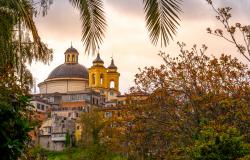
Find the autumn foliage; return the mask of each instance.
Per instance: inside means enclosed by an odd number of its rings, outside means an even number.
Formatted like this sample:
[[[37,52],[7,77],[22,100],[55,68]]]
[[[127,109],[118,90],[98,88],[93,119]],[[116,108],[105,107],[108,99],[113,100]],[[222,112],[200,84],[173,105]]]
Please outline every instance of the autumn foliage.
[[[207,48],[204,44],[200,50],[194,45],[190,51],[185,49],[185,43],[178,43],[181,52],[178,57],[172,58],[164,53],[159,53],[165,62],[159,68],[155,67],[146,67],[137,74],[135,80],[136,86],[134,89],[150,93],[149,97],[144,104],[131,104],[130,108],[135,118],[132,122],[132,127],[127,127],[127,141],[130,157],[137,159],[203,159],[205,155],[212,154],[214,159],[219,159],[224,157],[224,159],[234,159],[242,157],[249,154],[250,130],[250,109],[249,105],[250,99],[250,87],[249,83],[250,77],[250,73],[246,65],[228,55],[223,54],[218,58],[205,55]],[[228,136],[233,136],[229,139],[236,139],[236,141],[227,142]],[[212,152],[214,148],[217,148],[216,152]],[[231,147],[224,141],[233,145]],[[223,151],[223,148],[229,147]],[[235,134],[228,134],[232,132]]]

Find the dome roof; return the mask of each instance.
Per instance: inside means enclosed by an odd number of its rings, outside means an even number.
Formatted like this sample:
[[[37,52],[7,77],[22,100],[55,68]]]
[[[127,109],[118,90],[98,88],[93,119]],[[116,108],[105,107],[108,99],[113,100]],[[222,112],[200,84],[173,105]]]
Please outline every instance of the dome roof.
[[[79,54],[77,50],[71,46],[71,47],[66,50],[64,54],[71,53],[75,53]]]
[[[110,66],[107,68],[112,69],[117,69],[117,66],[115,66],[113,58],[112,58]]]
[[[47,79],[60,78],[81,78],[88,79],[88,71],[84,66],[77,63],[75,64],[69,64],[65,63],[61,65],[60,65],[53,70],[49,75]]]
[[[104,61],[100,58],[100,54],[98,52],[96,59],[92,62],[95,63],[104,63]]]

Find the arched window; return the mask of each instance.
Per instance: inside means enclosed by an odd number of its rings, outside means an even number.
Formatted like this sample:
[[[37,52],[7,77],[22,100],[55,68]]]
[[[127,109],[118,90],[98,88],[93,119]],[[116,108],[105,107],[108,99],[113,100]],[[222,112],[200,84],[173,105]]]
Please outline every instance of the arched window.
[[[70,62],[70,55],[67,55],[67,62]]]
[[[100,76],[100,84],[103,85],[104,77],[102,73]]]
[[[94,86],[95,82],[95,74],[92,74],[92,83]]]
[[[114,88],[115,87],[115,83],[114,80],[111,80],[110,83],[110,88]]]
[[[72,55],[72,62],[75,62],[75,55]]]

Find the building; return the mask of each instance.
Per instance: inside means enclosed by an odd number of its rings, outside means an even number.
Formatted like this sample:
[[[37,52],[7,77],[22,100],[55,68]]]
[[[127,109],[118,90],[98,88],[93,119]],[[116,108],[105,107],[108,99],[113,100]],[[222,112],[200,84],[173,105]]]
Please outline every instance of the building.
[[[78,63],[78,56],[79,54],[77,50],[71,46],[72,47],[68,48],[64,54],[65,58],[65,62],[54,69],[49,75],[47,79],[43,82],[38,84],[39,90],[40,90],[40,94],[46,94],[61,93],[80,92],[84,92],[88,86],[88,71],[86,67]]]
[[[96,58],[93,62],[93,66],[89,68],[89,87],[90,89],[95,91],[98,92],[103,95],[107,98],[105,101],[110,101],[114,99],[120,94],[119,89],[119,78],[120,74],[121,73],[117,72],[117,67],[115,66],[113,58],[112,57],[111,64],[107,67],[108,68],[104,67],[104,63],[102,59],[100,58],[100,54],[98,53]]]
[[[117,99],[120,94],[119,89],[119,78],[120,74],[117,70],[117,66],[115,66],[114,59],[112,59],[110,65],[107,67],[104,66],[104,62],[101,58],[99,52],[92,65],[88,70],[85,66],[78,63],[78,56],[79,54],[77,50],[71,46],[71,47],[66,50],[64,54],[65,59],[63,64],[60,65],[53,70],[44,81],[38,84],[41,93],[33,95],[34,100],[41,99],[49,105],[50,110],[44,112],[50,112],[51,118],[45,120],[40,129],[38,139],[38,143],[44,148],[52,150],[62,150],[65,146],[65,141],[66,131],[69,131],[70,137],[74,137],[74,134],[79,140],[81,135],[81,127],[76,122],[82,112],[87,112],[95,107],[100,108],[108,106],[112,106],[113,107],[117,105]],[[41,104],[37,101],[34,101],[34,105],[39,109],[43,110],[43,106],[46,108],[45,104]]]
[[[47,116],[46,115],[51,109],[51,104],[45,99],[44,99],[37,97],[33,97],[31,101],[32,108],[31,106],[30,109],[31,110],[36,111],[37,114],[38,112],[41,116],[40,118],[37,118],[42,121],[44,120],[42,119],[46,118],[42,116]]]
[[[65,62],[54,69],[44,81],[38,84],[40,93],[35,96],[45,98],[54,106],[59,106],[60,103],[66,99],[73,101],[83,100],[90,103],[95,103],[102,106],[105,102],[113,101],[120,94],[119,89],[119,79],[120,73],[118,72],[113,59],[108,67],[105,67],[103,61],[100,57],[100,54],[98,53],[96,58],[93,62],[93,65],[88,69],[84,66],[78,63],[78,56],[79,54],[77,50],[71,46],[72,47],[68,48],[64,54]]]
[[[66,145],[66,137],[68,133],[69,139],[69,144],[67,145],[71,146],[73,141],[74,141],[75,123],[75,122],[73,119],[62,116],[58,116],[57,114],[52,114],[52,117],[46,120],[42,125],[39,131],[39,143],[41,147],[49,150],[53,150],[60,151],[64,149]]]

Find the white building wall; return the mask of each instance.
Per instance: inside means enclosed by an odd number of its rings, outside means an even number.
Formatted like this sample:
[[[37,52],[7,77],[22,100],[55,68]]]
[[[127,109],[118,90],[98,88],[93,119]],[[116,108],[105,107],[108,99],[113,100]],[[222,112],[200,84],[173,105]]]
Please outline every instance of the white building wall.
[[[62,93],[66,93],[67,91],[67,81],[53,81],[51,82],[47,82],[47,93],[56,93],[54,92]]]
[[[46,93],[46,84],[43,84],[39,86],[40,93]]]
[[[51,106],[50,105],[39,101],[34,100],[33,99],[30,103],[34,106],[29,109],[37,111],[42,112],[46,112]]]
[[[85,80],[72,80],[68,79],[70,80],[60,80],[48,81],[44,82],[39,85],[40,92],[41,94],[56,93],[54,92],[62,93],[73,92],[84,91],[86,88],[88,84],[87,83]]]
[[[68,90],[69,92],[76,91],[84,91],[86,88],[86,82],[82,81],[77,81],[73,80],[75,81],[68,81]]]

